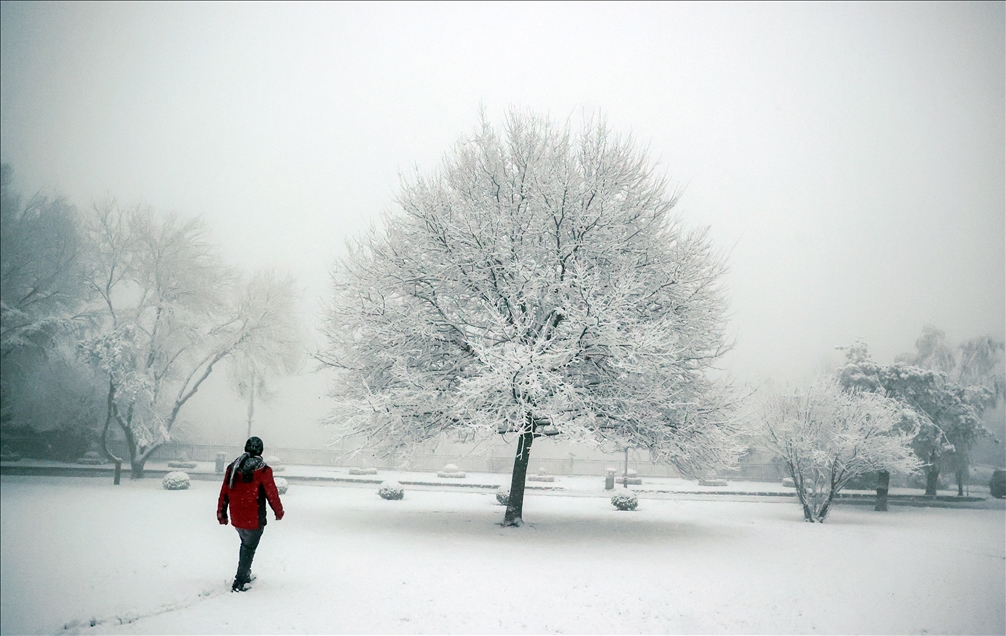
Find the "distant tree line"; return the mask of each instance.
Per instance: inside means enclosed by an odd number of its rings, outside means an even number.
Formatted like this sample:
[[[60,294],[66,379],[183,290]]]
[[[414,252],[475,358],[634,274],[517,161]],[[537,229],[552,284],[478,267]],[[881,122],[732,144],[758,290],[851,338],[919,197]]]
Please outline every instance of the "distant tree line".
[[[12,168],[2,166],[2,254],[0,258],[0,346],[2,353],[0,420],[5,439],[33,432],[75,441],[53,454],[71,455],[97,439],[108,460],[129,462],[134,477],[142,477],[145,463],[155,449],[169,441],[180,412],[215,370],[227,363],[242,394],[249,399],[251,419],[256,389],[270,373],[289,371],[296,366],[301,346],[294,281],[266,271],[247,276],[224,264],[202,221],[139,206],[125,207],[110,199],[82,211],[63,197],[38,194],[26,200],[12,188]],[[115,430],[125,439],[129,457],[114,456],[108,441]]]
[[[921,469],[925,477],[925,495],[937,495],[940,472],[949,471],[955,475],[959,495],[964,495],[964,484],[971,462],[971,453],[977,443],[988,440],[999,443],[985,425],[983,418],[998,411],[1006,394],[1003,342],[988,336],[972,338],[955,349],[948,345],[943,331],[927,326],[915,344],[916,351],[898,356],[891,366],[874,363],[862,341],[845,348],[847,361],[831,378],[822,378],[809,387],[767,395],[758,416],[765,445],[780,458],[794,484],[807,522],[823,522],[840,491],[871,472],[877,475],[877,510],[886,510],[891,472],[909,474]]]
[[[953,348],[947,342],[945,332],[928,325],[915,343],[915,351],[898,356],[892,365],[880,365],[870,357],[866,343],[859,342],[845,349],[847,361],[838,371],[839,382],[845,390],[871,392],[888,396],[907,406],[905,427],[915,427],[917,431],[912,440],[912,447],[922,464],[926,480],[926,494],[936,495],[940,473],[946,471],[953,474],[961,496],[971,462],[971,454],[976,444],[985,439],[1000,443],[986,426],[983,417],[999,408],[1006,396],[1006,374],[1004,370],[1004,342],[991,336],[974,337]]]

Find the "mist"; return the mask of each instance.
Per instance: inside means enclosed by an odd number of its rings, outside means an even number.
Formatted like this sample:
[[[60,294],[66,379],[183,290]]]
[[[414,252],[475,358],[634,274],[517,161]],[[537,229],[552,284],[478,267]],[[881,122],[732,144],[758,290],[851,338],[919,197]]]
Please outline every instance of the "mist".
[[[912,346],[926,324],[943,329],[952,343],[987,333],[1002,341],[1006,327],[1006,170],[1004,8],[1002,3],[777,5],[525,4],[458,5],[366,4],[53,4],[4,2],[2,6],[0,150],[21,192],[59,191],[83,208],[106,197],[204,218],[227,259],[248,270],[269,266],[294,275],[303,290],[303,314],[316,323],[322,312],[333,264],[351,240],[393,206],[400,181],[436,169],[445,151],[475,127],[481,107],[497,122],[509,106],[525,107],[576,123],[603,114],[614,129],[639,139],[683,193],[677,209],[687,226],[706,225],[728,263],[729,335],[734,345],[719,366],[739,382],[797,381],[841,363],[837,348],[862,339],[885,364]],[[295,444],[312,444],[324,437],[316,423],[325,413],[323,375],[284,380],[282,396],[261,415],[267,431],[302,431]],[[201,397],[194,410],[227,418],[221,399]]]

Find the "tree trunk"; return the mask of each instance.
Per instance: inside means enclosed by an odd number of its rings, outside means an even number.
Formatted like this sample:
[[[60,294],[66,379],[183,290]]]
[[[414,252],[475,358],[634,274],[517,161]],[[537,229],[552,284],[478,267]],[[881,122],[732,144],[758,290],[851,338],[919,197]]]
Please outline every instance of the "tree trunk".
[[[925,495],[930,496],[935,496],[937,492],[939,472],[939,468],[934,464],[926,468],[926,486]]]
[[[830,510],[831,501],[829,499],[820,509],[817,515],[816,521],[823,524]]]
[[[964,494],[963,481],[964,481],[965,469],[961,468],[956,470],[956,480],[958,488],[958,496],[963,498]]]
[[[132,478],[142,478],[144,475],[144,470],[145,464],[156,450],[164,443],[160,442],[151,445],[142,450],[133,451],[131,462],[132,472]]]
[[[806,497],[802,475],[798,474],[793,463],[787,460],[787,466],[790,475],[793,480],[799,502],[802,506],[805,522],[814,523],[814,518],[812,508]]]
[[[887,511],[887,505],[890,480],[890,472],[882,470],[878,472],[878,482],[876,490],[877,496],[875,511]]]
[[[504,520],[501,525],[505,527],[518,527],[522,525],[522,509],[530,450],[533,440],[533,433],[529,424],[526,431],[520,436],[514,462],[510,491]]]
[[[815,519],[812,509],[810,505],[806,503],[802,503],[804,518],[805,522],[814,523]]]
[[[114,384],[110,379],[109,384],[109,390],[107,396],[107,406],[106,417],[101,437],[102,443],[102,448],[107,458],[113,460],[115,468],[113,479],[113,485],[120,485],[122,459],[111,452],[109,445],[108,434],[111,422],[113,418],[113,404],[116,390]]]
[[[144,471],[145,459],[132,459],[130,463],[131,465],[131,478],[135,479],[139,479],[144,477]]]

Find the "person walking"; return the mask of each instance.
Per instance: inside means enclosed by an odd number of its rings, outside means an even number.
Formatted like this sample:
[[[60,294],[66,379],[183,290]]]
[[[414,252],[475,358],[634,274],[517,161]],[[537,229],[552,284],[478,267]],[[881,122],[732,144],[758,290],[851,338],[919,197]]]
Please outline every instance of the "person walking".
[[[284,511],[271,469],[261,457],[265,445],[260,438],[253,436],[246,441],[244,452],[230,464],[226,470],[218,501],[217,518],[220,525],[228,525],[228,508],[230,508],[230,521],[237,531],[241,542],[237,572],[232,587],[232,592],[243,592],[248,590],[255,577],[251,573],[251,565],[266,523],[266,501],[272,509],[277,521],[283,519]]]

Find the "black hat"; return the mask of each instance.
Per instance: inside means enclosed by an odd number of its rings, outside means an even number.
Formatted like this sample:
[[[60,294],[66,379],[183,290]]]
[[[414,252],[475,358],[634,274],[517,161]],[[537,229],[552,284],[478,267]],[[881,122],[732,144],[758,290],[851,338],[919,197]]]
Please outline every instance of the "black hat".
[[[260,456],[264,449],[263,441],[259,437],[253,436],[246,441],[244,452],[245,452],[253,456]]]

